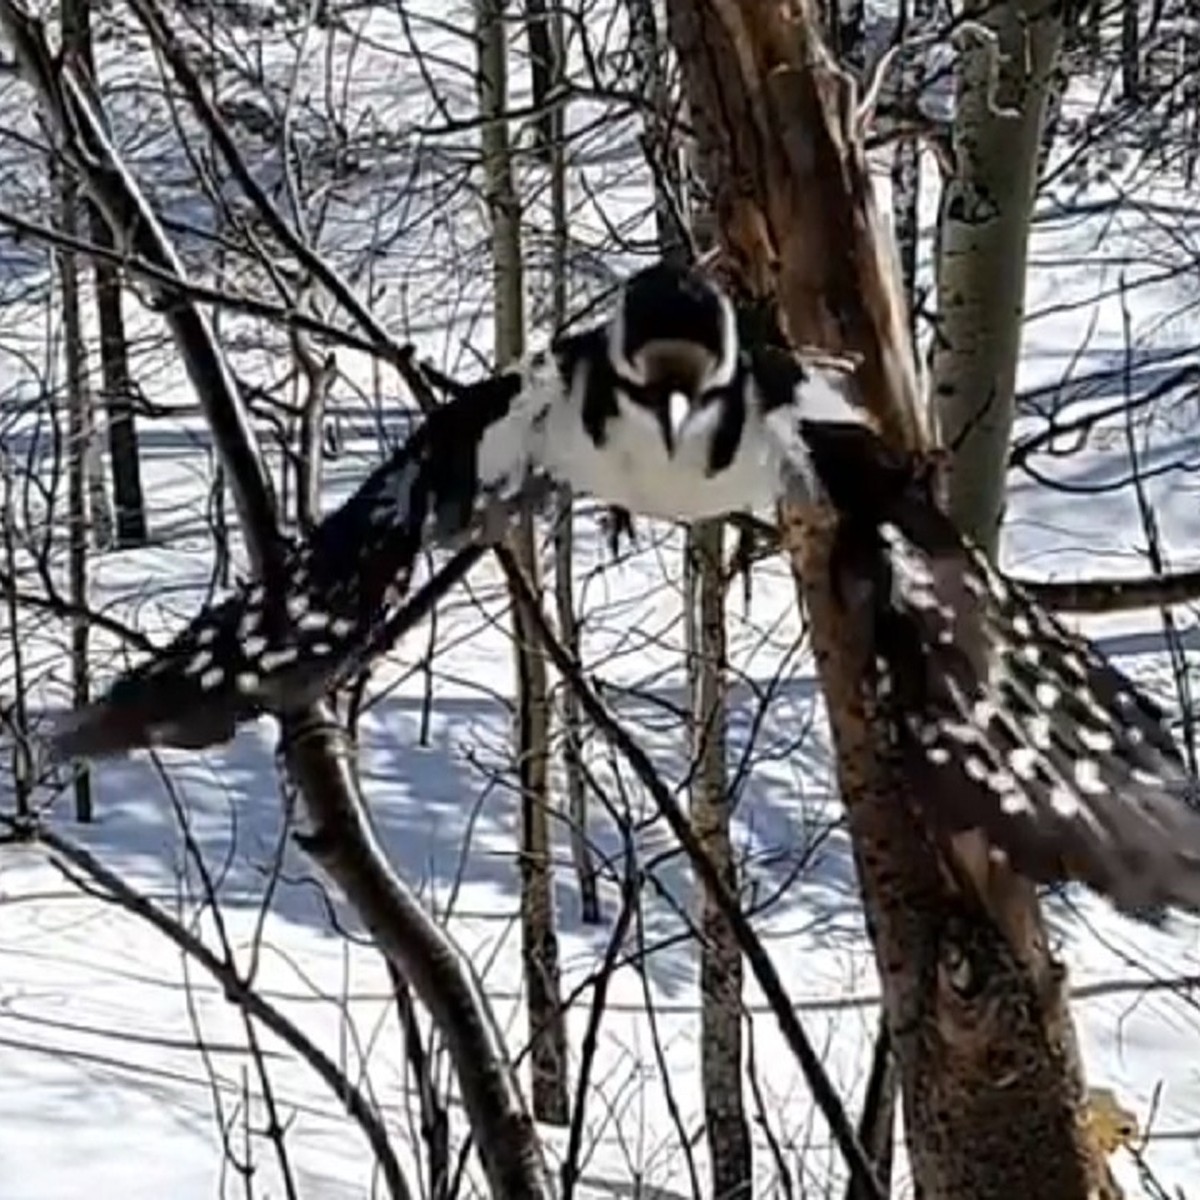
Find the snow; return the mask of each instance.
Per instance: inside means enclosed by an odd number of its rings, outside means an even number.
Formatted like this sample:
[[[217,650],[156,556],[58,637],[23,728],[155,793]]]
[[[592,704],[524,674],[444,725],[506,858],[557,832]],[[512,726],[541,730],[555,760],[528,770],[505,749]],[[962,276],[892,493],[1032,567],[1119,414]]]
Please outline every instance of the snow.
[[[148,925],[75,883],[31,847],[0,846],[0,1195],[6,1200],[284,1195],[259,1078],[241,1018],[214,981]],[[378,1104],[411,1182],[425,1186],[417,1101],[386,973],[348,908],[295,844],[274,761],[274,725],[264,719],[220,752],[142,757],[95,771],[96,823],[74,825],[65,781],[34,796],[55,825],[253,976],[258,988]],[[362,726],[361,776],[372,820],[393,864],[473,963],[514,1054],[525,1044],[516,861],[519,814],[510,756],[513,674],[502,579],[484,563],[429,627],[411,633],[376,679]],[[734,833],[758,928],[838,1089],[858,1109],[877,1020],[877,984],[830,769],[820,699],[782,564],[758,566],[748,613],[731,592],[731,762],[745,766]],[[411,60],[392,52],[407,34],[378,6],[346,32],[300,39],[261,29],[277,109],[298,58],[295,122],[302,148],[325,134],[325,48],[337,90],[350,77],[348,128],[388,139],[387,188],[372,174],[331,188],[319,243],[393,332],[451,371],[472,374],[489,358],[488,270],[479,193],[463,183],[476,129],[446,133]],[[1194,282],[1152,268],[1197,232],[1180,184],[1131,176],[1143,203],[1109,211],[1115,187],[1089,187],[1090,210],[1067,217],[1068,185],[1045,201],[1033,241],[1018,437],[1121,396],[1127,353],[1142,389],[1189,360],[1188,306]],[[691,875],[646,795],[621,771],[642,864],[654,877],[610,992],[589,1098],[582,1196],[693,1194],[672,1108],[678,1108],[701,1184],[707,1179],[698,1076],[698,986]],[[1052,938],[1069,966],[1087,1075],[1152,1125],[1144,1157],[1167,1192],[1200,1179],[1200,924],[1182,916],[1149,930],[1075,889],[1047,903]],[[129,303],[137,380],[166,416],[140,424],[154,545],[93,560],[92,603],[157,638],[193,614],[212,586],[212,553],[205,526],[213,458],[176,355],[156,340],[159,317]],[[587,666],[668,781],[682,787],[688,766],[678,713],[683,701],[680,537],[667,527],[641,521],[639,551],[613,565],[587,512],[580,516],[576,582]],[[1024,575],[1053,578],[1146,571],[1146,540],[1131,487],[1069,494],[1014,472],[1005,565]],[[573,312],[599,295],[636,259],[610,247],[613,230],[648,241],[652,231],[630,109],[585,97],[572,107],[582,184],[572,194]],[[47,393],[59,386],[56,337],[40,301],[49,266],[39,247],[3,245],[0,425],[7,455],[52,469]],[[310,1068],[274,1037],[259,1033],[299,1195],[315,1200],[383,1194],[364,1138]],[[171,218],[193,270],[207,262],[213,217],[182,164],[166,158],[171,129],[139,35],[129,28],[99,47],[119,140]],[[839,1195],[840,1159],[755,985],[744,992],[761,1107],[798,1195]],[[1137,418],[1132,435],[1147,463],[1165,468],[1145,484],[1173,567],[1195,567],[1199,539],[1197,403],[1184,386]],[[592,989],[618,904],[621,841],[612,820],[595,804],[590,832],[604,865],[602,925],[582,925],[564,825],[555,823],[556,900],[574,1076]],[[336,398],[347,446],[328,468],[331,505],[403,429],[394,378],[342,349]],[[1172,694],[1159,617],[1141,613],[1086,622],[1086,630],[1168,700]],[[465,42],[432,5],[407,7],[457,120],[469,121],[474,102]],[[1129,467],[1125,425],[1110,419],[1077,454],[1033,460],[1043,479],[1077,488],[1122,479]],[[34,703],[64,699],[66,625],[28,611],[19,636]],[[223,313],[219,328],[242,379],[275,386],[284,372],[285,344],[248,318]],[[546,334],[545,241],[531,238],[530,320]],[[39,216],[37,182],[7,173],[0,182],[0,206]],[[237,78],[249,51],[231,38],[223,97],[272,109]],[[757,1129],[758,1194],[779,1194],[778,1167]],[[34,127],[6,110],[0,120],[0,161],[29,154],[10,130]],[[1114,1161],[1130,1197],[1155,1195],[1123,1152]],[[588,759],[616,803],[615,762],[593,741]],[[115,638],[92,637],[99,679],[116,669]],[[274,146],[252,164],[264,184],[283,183]],[[1195,612],[1176,611],[1186,644],[1196,647]],[[241,267],[230,267],[229,286],[266,290]],[[565,1151],[565,1131],[543,1130],[552,1161]],[[448,1085],[446,1052],[437,1049],[434,1072]],[[7,693],[12,664],[6,636],[1,684]],[[457,1148],[466,1126],[455,1106],[451,1131]],[[1081,82],[1072,96],[1081,111],[1094,100]],[[1155,206],[1182,212],[1167,230]],[[472,1162],[466,1194],[483,1194]],[[46,520],[35,498],[31,527]]]

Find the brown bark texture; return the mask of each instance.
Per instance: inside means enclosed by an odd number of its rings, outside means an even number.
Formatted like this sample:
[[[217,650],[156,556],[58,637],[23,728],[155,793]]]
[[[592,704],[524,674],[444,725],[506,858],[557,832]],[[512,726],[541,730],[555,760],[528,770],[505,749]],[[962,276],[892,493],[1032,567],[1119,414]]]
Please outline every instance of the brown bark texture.
[[[1082,1123],[1082,1083],[1059,968],[1049,956],[1031,890],[1002,870],[971,837],[935,846],[890,751],[885,721],[863,673],[870,631],[856,626],[831,592],[828,562],[834,519],[827,511],[783,506],[784,540],[810,620],[815,653],[833,727],[838,773],[900,1072],[914,1184],[922,1200],[1000,1200],[1084,1200],[1094,1166]],[[857,356],[861,394],[881,432],[895,445],[919,450],[926,442],[890,236],[880,224],[860,140],[854,90],[823,49],[810,10],[802,0],[668,0],[668,16],[698,143],[698,158],[719,212],[722,265],[736,291],[774,303],[780,326],[795,345]]]

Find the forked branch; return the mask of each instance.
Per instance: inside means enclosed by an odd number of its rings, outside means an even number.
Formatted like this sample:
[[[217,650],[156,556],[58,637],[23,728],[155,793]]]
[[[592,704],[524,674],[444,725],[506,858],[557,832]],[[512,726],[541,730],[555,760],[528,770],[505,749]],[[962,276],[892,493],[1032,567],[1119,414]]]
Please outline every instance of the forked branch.
[[[540,1146],[492,1015],[463,955],[430,918],[387,860],[367,821],[350,745],[326,703],[319,701],[283,721],[285,754],[314,826],[304,844],[336,882],[388,958],[412,984],[444,1034],[493,1196],[546,1198],[552,1193]],[[246,540],[257,572],[268,584],[284,564],[284,546],[266,477],[245,408],[209,322],[187,295],[184,271],[157,218],[109,139],[97,100],[73,66],[55,64],[42,27],[16,0],[0,0],[0,25],[12,43],[21,70],[37,89],[43,110],[63,152],[110,225],[118,242],[181,284],[157,283],[155,293],[204,409],[237,500]]]

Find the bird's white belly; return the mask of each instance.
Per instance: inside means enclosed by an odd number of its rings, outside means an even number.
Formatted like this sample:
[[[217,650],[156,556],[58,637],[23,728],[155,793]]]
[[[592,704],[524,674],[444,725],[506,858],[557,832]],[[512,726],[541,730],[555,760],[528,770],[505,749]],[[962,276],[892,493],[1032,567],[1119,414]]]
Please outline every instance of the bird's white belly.
[[[744,436],[729,467],[712,475],[708,474],[708,437],[686,439],[670,454],[652,417],[642,421],[624,416],[609,423],[605,445],[597,447],[585,431],[577,414],[566,414],[561,428],[547,430],[552,472],[570,481],[576,491],[647,516],[690,521],[726,513],[760,508],[774,500],[777,475],[762,437]]]

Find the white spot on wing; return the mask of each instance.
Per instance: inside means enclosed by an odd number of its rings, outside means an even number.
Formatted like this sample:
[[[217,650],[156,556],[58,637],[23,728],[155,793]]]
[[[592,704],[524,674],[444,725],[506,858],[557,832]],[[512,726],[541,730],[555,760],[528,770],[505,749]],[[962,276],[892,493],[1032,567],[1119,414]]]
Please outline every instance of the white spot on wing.
[[[1079,738],[1084,747],[1093,753],[1106,754],[1113,752],[1115,743],[1111,734],[1102,730],[1097,730],[1081,727],[1078,731]],[[1132,736],[1135,732],[1140,739],[1141,730],[1130,729],[1130,741],[1137,745],[1137,740]]]
[[[1030,719],[1028,726],[1029,737],[1035,747],[1040,750],[1048,750],[1051,745],[1051,729],[1049,719],[1043,715],[1036,715]]]
[[[1030,780],[1035,777],[1037,756],[1035,751],[1029,747],[1021,746],[1014,749],[1009,756],[1009,764],[1015,775],[1024,780]]]
[[[213,655],[211,651],[206,650],[202,650],[195,654],[185,667],[185,673],[191,675],[198,674],[210,665],[213,660]]]
[[[264,672],[270,672],[280,667],[288,664],[296,660],[298,656],[298,649],[292,645],[277,650],[269,651],[263,654],[260,660],[260,665]]]
[[[1050,791],[1050,801],[1051,807],[1056,815],[1065,819],[1075,819],[1079,814],[1079,803],[1075,795],[1067,788],[1057,784]]]
[[[225,676],[224,670],[218,666],[214,666],[205,672],[200,679],[200,685],[203,690],[208,691],[215,689],[221,684]]]
[[[1086,795],[1103,795],[1107,793],[1108,789],[1101,777],[1098,763],[1094,759],[1086,758],[1076,761],[1074,769],[1075,782],[1080,791]]]
[[[1029,798],[1024,792],[1017,790],[1005,793],[1001,798],[1000,805],[1002,813],[1011,816],[1024,815],[1032,812],[1033,808],[1032,803]]]

